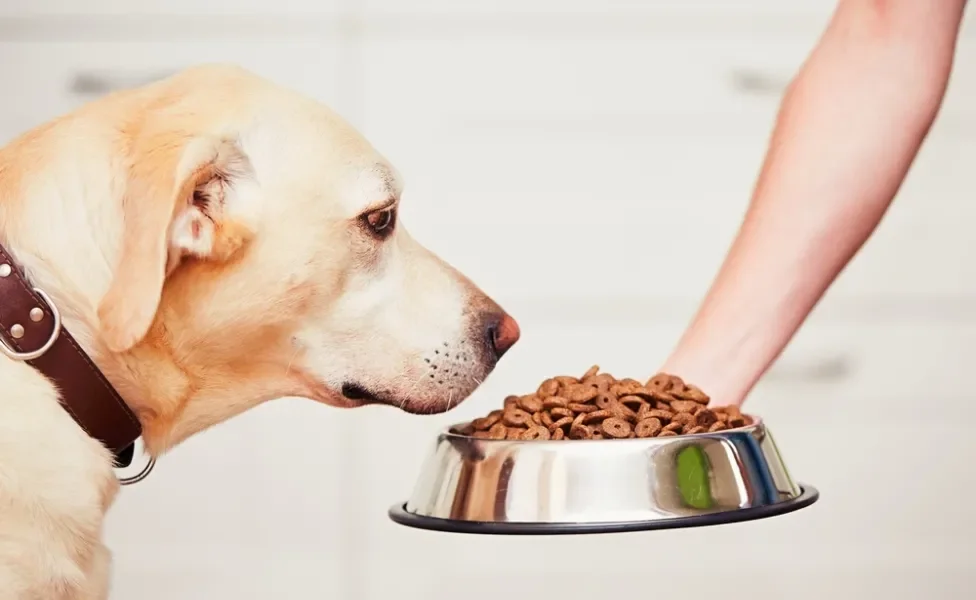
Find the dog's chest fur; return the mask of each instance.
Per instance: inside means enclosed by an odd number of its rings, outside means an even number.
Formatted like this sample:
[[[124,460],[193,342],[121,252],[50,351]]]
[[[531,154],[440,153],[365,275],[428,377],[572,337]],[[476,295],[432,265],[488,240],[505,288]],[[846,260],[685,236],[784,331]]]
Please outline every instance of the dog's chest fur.
[[[108,556],[100,542],[103,518],[118,489],[108,451],[84,432],[58,403],[55,389],[47,380],[27,365],[0,356],[0,379],[5,385],[0,401],[0,599],[102,599],[106,593]]]

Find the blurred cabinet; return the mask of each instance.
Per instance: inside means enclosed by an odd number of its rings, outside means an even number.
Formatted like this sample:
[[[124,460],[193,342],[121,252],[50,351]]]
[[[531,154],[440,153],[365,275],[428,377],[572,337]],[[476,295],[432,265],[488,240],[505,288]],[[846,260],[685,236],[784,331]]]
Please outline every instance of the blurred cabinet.
[[[221,62],[235,63],[334,105],[341,105],[339,77],[340,50],[336,43],[316,39],[281,36],[258,39],[190,39],[177,42],[142,42],[135,39],[111,42],[0,42],[0,77],[9,93],[5,95],[0,113],[0,136],[6,141],[15,135],[109,92],[139,86],[197,64]]]
[[[148,15],[179,15],[214,16],[249,14],[265,15],[286,14],[331,14],[339,10],[342,0],[137,0],[4,0],[0,5],[0,14],[16,17],[47,17],[70,18],[82,15],[125,17]]]

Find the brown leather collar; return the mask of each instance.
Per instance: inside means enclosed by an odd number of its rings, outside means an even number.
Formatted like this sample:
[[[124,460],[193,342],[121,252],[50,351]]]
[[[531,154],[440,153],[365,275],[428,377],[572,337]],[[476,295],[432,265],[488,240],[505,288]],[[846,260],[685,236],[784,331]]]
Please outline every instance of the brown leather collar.
[[[88,435],[96,439],[113,452],[119,467],[129,466],[132,459],[134,443],[141,435],[141,425],[136,417],[105,377],[66,329],[61,326],[60,314],[48,296],[41,290],[32,287],[6,250],[0,244],[0,352],[10,358],[27,363],[51,380],[59,390],[61,404]]]

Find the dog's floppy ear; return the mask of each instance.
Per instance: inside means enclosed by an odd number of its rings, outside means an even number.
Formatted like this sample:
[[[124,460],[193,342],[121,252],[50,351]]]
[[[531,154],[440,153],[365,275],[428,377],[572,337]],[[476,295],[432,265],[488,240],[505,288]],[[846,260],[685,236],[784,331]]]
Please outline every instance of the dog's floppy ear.
[[[123,206],[124,229],[119,262],[112,282],[98,309],[101,338],[114,353],[128,350],[144,338],[153,323],[161,297],[165,279],[187,256],[207,260],[226,260],[246,243],[253,233],[255,218],[242,208],[235,186],[251,176],[249,161],[236,143],[225,139],[168,133],[156,135],[143,135],[134,141],[130,150],[130,164]]]

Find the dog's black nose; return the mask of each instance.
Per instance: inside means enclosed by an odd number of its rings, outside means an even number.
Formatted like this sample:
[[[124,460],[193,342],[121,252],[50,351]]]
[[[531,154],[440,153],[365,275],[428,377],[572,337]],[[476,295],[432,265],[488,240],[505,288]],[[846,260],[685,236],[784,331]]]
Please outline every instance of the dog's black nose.
[[[488,344],[494,351],[496,358],[501,358],[518,340],[520,336],[520,330],[516,321],[508,314],[502,313],[500,318],[492,319],[486,331]]]

